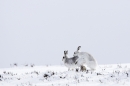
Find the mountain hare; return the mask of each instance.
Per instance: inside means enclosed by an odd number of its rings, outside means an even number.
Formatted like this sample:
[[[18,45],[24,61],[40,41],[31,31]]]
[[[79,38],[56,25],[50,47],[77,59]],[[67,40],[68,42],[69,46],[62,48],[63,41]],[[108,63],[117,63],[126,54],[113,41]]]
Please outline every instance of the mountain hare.
[[[68,70],[72,69],[76,69],[75,68],[79,66],[75,64],[75,63],[78,58],[78,56],[76,56],[69,58],[68,58],[67,54],[68,56],[68,51],[64,51],[64,55],[62,61],[63,61],[65,66],[68,67]]]
[[[95,70],[97,66],[97,62],[93,57],[92,55],[86,52],[79,52],[79,51],[81,47],[82,46],[78,46],[77,50],[75,51],[73,56],[77,56],[80,57],[76,60],[75,64],[79,65],[83,65],[86,64],[91,70]]]

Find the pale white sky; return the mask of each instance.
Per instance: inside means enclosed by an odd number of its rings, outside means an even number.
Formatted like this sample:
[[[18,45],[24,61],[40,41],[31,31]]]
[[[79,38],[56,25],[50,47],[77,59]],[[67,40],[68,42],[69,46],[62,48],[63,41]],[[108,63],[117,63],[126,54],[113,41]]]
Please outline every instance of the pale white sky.
[[[130,63],[130,0],[111,0],[107,1],[101,0],[93,0],[89,1],[83,0],[0,0],[0,67],[8,67],[10,64],[15,62],[19,64],[34,63],[38,65],[51,64],[58,64],[62,63],[63,51],[68,49],[69,53],[69,56],[72,56],[74,51],[76,50],[77,46],[81,45],[82,46],[81,50],[88,52],[93,55],[96,60],[97,60],[99,64],[124,63]]]

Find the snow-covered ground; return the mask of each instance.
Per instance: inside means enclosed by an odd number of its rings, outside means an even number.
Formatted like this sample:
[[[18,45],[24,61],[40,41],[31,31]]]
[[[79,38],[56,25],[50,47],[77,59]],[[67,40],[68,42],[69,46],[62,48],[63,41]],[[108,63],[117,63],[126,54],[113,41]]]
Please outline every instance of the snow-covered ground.
[[[68,70],[65,66],[61,65],[49,66],[36,66],[32,67],[28,66],[18,66],[7,68],[1,68],[0,71],[0,86],[111,86],[130,86],[130,64],[113,64],[109,65],[99,65],[99,66],[96,71],[90,72],[92,71],[80,72],[72,71],[68,71]]]

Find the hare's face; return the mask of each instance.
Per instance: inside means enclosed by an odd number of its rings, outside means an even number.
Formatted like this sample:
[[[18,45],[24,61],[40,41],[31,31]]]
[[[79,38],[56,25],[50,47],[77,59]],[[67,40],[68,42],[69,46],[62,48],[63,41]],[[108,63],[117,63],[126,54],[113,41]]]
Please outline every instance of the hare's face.
[[[73,55],[74,56],[78,56],[78,53],[80,52],[76,51],[75,51]]]

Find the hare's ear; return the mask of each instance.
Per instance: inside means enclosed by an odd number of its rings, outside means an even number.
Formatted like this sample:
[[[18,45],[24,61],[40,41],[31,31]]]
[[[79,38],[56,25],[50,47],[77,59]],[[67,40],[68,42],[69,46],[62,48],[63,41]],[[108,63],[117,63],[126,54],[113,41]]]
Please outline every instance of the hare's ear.
[[[68,54],[68,50],[67,49],[66,54]]]
[[[66,51],[64,51],[64,55],[66,55]]]
[[[78,46],[77,51],[82,47],[80,46]]]

